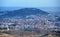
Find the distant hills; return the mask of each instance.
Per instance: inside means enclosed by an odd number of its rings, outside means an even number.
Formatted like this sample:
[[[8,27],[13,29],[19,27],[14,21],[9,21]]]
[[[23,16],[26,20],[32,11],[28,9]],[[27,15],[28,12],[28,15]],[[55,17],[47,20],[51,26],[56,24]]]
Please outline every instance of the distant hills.
[[[37,9],[37,8],[22,8],[17,10],[13,10],[13,11],[4,11],[4,12],[0,12],[0,20],[1,18],[13,18],[13,17],[16,17],[17,18],[16,16],[18,16],[18,17],[26,17],[26,16],[30,16],[30,15],[36,15],[32,17],[39,16],[39,17],[41,16],[44,15],[44,17],[48,19],[49,18],[50,19],[51,18],[52,20],[55,19],[55,17],[59,17],[59,18],[57,19],[58,21],[60,20],[60,17],[59,16],[52,15],[52,14],[49,16],[49,13],[42,10],[41,9]],[[48,16],[46,17],[46,16]],[[52,19],[52,18],[54,18]],[[54,17],[53,17],[54,16]],[[38,18],[38,17],[37,17]]]
[[[31,15],[35,15],[39,14],[43,15],[50,14],[42,10],[35,8],[22,8],[22,9],[10,11],[0,12],[0,13],[4,13],[6,14],[2,14],[0,17],[4,16],[2,17],[8,17],[19,16],[24,16]]]
[[[12,18],[15,17],[16,19],[17,17],[23,17],[23,18],[29,16],[29,17],[32,17],[32,16],[29,15],[35,15],[35,16],[33,16],[33,17],[38,18],[43,15],[43,18],[50,19],[50,20],[53,20],[56,19],[56,17],[59,17],[59,18],[57,18],[57,20],[55,20],[56,21],[58,20],[58,21],[60,20],[60,17],[59,16],[56,16],[51,14],[50,16],[48,12],[45,12],[45,11],[36,8],[22,8],[17,10],[13,10],[13,11],[4,11],[4,12],[0,12],[0,19],[3,19],[3,18]],[[16,17],[16,16],[18,16]],[[39,16],[39,17],[38,16]]]

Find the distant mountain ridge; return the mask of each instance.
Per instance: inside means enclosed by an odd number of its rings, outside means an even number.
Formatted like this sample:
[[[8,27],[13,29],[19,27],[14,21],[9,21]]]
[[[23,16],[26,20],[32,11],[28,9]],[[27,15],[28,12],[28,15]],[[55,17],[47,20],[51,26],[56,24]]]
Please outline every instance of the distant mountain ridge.
[[[2,16],[4,17],[8,16],[7,17],[11,16],[9,17],[14,16],[24,16],[31,15],[42,14],[40,15],[50,14],[42,10],[35,8],[22,8],[22,9],[10,11],[6,11],[7,13],[3,15]],[[2,13],[2,12],[1,11],[1,13]],[[0,17],[1,17],[1,16],[0,16]]]
[[[24,19],[25,18],[28,17],[28,18],[35,18],[35,19],[40,19],[40,18],[45,19],[46,18],[46,19],[50,19],[51,21],[55,19],[58,19],[54,21],[60,21],[60,17],[59,16],[57,16],[58,18],[55,17],[55,15],[52,15],[52,14],[51,15],[48,12],[45,12],[45,11],[36,8],[22,8],[17,10],[13,10],[13,11],[5,11],[5,12],[0,12],[1,15],[0,15],[0,19],[3,19],[3,18],[13,18],[14,19],[14,18],[17,18],[20,17],[21,19]],[[39,16],[42,16],[42,17]],[[31,15],[32,15],[32,16]],[[39,18],[40,17],[40,18]],[[43,18],[42,18],[43,17]]]

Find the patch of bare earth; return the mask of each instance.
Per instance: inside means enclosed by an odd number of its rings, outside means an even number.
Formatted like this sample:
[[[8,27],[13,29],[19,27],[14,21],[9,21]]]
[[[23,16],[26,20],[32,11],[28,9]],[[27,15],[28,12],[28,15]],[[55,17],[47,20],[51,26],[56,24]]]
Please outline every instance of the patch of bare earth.
[[[14,36],[7,34],[0,34],[0,37],[14,37]]]

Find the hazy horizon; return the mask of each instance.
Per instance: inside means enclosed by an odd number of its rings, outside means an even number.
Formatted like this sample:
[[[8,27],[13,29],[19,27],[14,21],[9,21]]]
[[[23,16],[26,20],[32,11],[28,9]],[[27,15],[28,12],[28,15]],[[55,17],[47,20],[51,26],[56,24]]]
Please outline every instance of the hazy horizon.
[[[59,5],[60,1],[60,0],[0,0],[0,7],[60,7],[60,3]]]
[[[0,11],[8,11],[15,10],[19,9],[23,7],[24,8],[25,7],[29,7],[27,8],[31,7],[34,8],[38,8],[49,13],[56,13],[60,14],[60,0],[0,0]]]
[[[57,7],[30,7],[33,8],[37,8],[49,13],[53,14],[60,15],[60,6],[59,8]],[[0,12],[9,11],[17,10],[23,8],[30,8],[28,7],[0,7]]]

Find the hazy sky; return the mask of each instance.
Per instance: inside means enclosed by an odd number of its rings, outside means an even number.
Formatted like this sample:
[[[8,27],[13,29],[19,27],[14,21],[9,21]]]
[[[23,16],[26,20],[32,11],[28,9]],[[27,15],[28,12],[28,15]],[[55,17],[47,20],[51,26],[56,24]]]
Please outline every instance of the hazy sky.
[[[0,7],[3,7],[1,6],[6,7],[4,6],[9,7],[60,7],[59,2],[60,4],[60,0],[0,0]]]
[[[12,10],[19,9],[22,7],[36,7],[40,8],[40,9],[50,13],[55,13],[55,12],[59,14],[60,16],[60,0],[0,0],[0,11],[5,11]],[[18,8],[16,8],[17,6]],[[20,7],[20,8],[19,8],[19,7]]]

